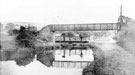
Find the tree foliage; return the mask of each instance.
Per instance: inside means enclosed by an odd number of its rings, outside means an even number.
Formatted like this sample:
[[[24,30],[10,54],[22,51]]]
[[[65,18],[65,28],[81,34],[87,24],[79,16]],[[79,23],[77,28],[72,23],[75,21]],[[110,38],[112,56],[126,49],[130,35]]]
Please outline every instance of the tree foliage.
[[[62,33],[61,35],[63,38],[65,42],[65,38],[68,37],[71,41],[71,38],[75,36],[75,34],[71,32],[66,32],[68,33]]]
[[[34,48],[34,43],[36,40],[36,38],[35,38],[37,34],[37,32],[35,31],[30,31],[28,28],[21,26],[17,37],[16,36],[16,41],[18,45],[18,46],[23,47]]]
[[[9,32],[15,29],[15,27],[14,23],[7,23],[5,27],[5,29]]]

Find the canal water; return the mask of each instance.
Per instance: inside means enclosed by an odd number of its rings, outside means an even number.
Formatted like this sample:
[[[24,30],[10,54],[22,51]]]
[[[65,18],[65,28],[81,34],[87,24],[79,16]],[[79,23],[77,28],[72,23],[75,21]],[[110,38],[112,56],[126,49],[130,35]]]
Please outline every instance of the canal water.
[[[63,64],[65,66],[59,67],[61,66],[57,67],[55,66],[58,66],[56,62],[55,64],[54,62],[53,67],[47,67],[39,61],[36,60],[36,56],[34,60],[34,61],[29,64],[25,66],[20,66],[16,65],[16,62],[14,61],[0,61],[0,75],[82,75],[82,71],[84,66],[87,66],[87,64],[88,63],[82,61],[93,61],[92,52],[88,50],[87,51],[83,50],[82,53],[84,54],[83,57],[80,57],[79,53],[80,54],[79,50],[77,53],[77,50],[75,55],[75,51],[71,52],[71,55],[70,55],[67,53],[66,53],[65,58],[60,57],[63,55],[63,52],[59,53],[61,51],[57,51],[56,56],[55,54],[56,60],[57,61],[72,61],[74,62],[67,63],[67,62]],[[81,61],[83,62],[79,63],[73,63],[76,61]],[[69,51],[65,51],[67,52]],[[70,67],[69,65],[70,63]],[[69,68],[66,68],[67,67]]]
[[[85,50],[75,49],[77,50],[55,50],[55,61],[53,63],[53,67],[62,68],[84,68],[90,64],[90,62],[92,62],[94,60],[93,53],[91,49]]]
[[[26,66],[21,66],[15,65],[17,64],[13,61],[1,61],[0,64],[0,75],[81,75],[82,69],[80,68],[72,68],[68,69],[64,68],[58,68],[52,67],[50,68],[46,67],[46,66],[35,59],[35,60],[28,65]]]

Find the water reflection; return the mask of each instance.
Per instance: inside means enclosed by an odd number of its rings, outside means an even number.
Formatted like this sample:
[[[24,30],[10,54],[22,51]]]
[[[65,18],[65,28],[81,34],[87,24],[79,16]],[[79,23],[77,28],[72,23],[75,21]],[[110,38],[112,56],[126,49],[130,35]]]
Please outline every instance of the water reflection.
[[[35,60],[26,66],[20,66],[16,65],[15,61],[2,61],[0,62],[1,68],[1,72],[0,70],[1,73],[0,74],[3,75],[81,75],[82,69],[71,69],[57,68],[50,68],[52,67],[49,68],[45,66],[41,63],[35,59],[33,59]]]

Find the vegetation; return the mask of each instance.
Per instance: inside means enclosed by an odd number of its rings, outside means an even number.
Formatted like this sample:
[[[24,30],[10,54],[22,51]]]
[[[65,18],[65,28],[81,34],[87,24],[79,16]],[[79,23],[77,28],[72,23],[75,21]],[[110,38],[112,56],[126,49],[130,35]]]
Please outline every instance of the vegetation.
[[[70,39],[68,40],[71,41],[71,37],[72,38],[76,35],[72,32],[68,32],[66,33],[62,33],[61,36],[62,36],[64,40],[63,40],[64,42],[66,37]]]
[[[0,43],[3,47],[1,52],[0,50],[0,61],[4,61],[13,60],[15,61],[17,65],[21,66],[25,66],[32,62],[35,57],[36,54],[37,56],[37,60],[38,60],[45,65],[49,67],[48,64],[52,63],[53,59],[54,59],[53,57],[53,53],[49,52],[51,53],[46,53],[52,50],[54,48],[50,46],[45,47],[41,46],[40,47],[36,46],[35,47],[35,43],[37,43],[37,36],[39,33],[36,28],[37,27],[30,26],[26,27],[22,26],[21,25],[20,30],[16,29],[10,30],[10,34],[8,31],[9,35],[6,35],[6,36],[3,34],[2,41],[2,43]],[[6,48],[4,47],[7,47],[7,45],[12,47],[8,48],[10,47]],[[8,39],[10,40],[6,39],[6,38],[11,38],[12,36],[12,39]],[[14,44],[9,43],[11,42],[13,43],[14,41]],[[7,28],[11,28],[9,27],[7,26]],[[5,40],[3,40],[4,38],[5,38]],[[11,25],[13,25],[12,23]]]
[[[52,44],[53,42],[53,34],[47,26],[45,27],[44,27],[38,32],[37,39],[47,44]]]
[[[114,46],[114,49],[106,50],[102,50],[98,48],[94,50],[94,62],[85,68],[84,67],[83,74],[84,75],[135,75],[135,62],[134,49],[135,51],[134,42],[135,33],[134,35],[134,29],[131,28],[134,28],[135,20],[134,23],[132,19],[132,22],[130,18],[130,21],[129,18],[124,18],[124,20],[127,19],[129,19],[123,22],[127,22],[126,27],[122,27],[122,29],[119,33],[117,37],[117,39],[118,43],[115,45],[120,45],[118,46]]]
[[[45,51],[41,51],[37,53],[37,60],[39,61],[48,67],[52,66],[53,65],[54,57],[53,52]]]
[[[122,29],[119,33],[117,37],[118,43],[117,44],[122,47],[127,51],[134,55],[135,55],[135,45],[134,47],[135,43],[135,39],[134,41],[135,35],[135,20],[130,19],[132,18],[125,17],[123,16],[125,24],[124,25],[123,27],[122,25]]]
[[[34,60],[36,52],[35,54],[35,51],[31,50],[29,50],[25,51],[27,50],[24,51],[22,50],[18,52],[19,57],[14,59],[17,65],[21,66],[25,66],[32,62]]]
[[[83,75],[134,75],[135,73],[135,68],[134,64],[135,66],[135,61],[132,60],[134,60],[134,56],[127,52],[122,50],[114,49],[110,51],[103,52],[101,51],[102,52],[98,51],[101,49],[99,49],[95,52],[94,53],[94,63],[93,61],[90,65],[83,69]]]
[[[21,26],[19,31],[18,34],[19,33],[16,38],[17,45],[21,47],[34,48],[35,46],[34,45],[35,40],[36,42],[36,38],[37,32],[35,31],[30,31],[28,27],[28,29],[22,26]],[[16,32],[18,31],[14,31]],[[15,33],[15,34],[16,34],[16,33]]]

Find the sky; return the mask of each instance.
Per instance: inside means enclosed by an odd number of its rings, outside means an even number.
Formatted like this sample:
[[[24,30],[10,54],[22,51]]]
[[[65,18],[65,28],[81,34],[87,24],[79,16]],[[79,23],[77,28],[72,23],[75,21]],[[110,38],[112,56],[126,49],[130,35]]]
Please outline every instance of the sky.
[[[134,0],[0,0],[0,21],[3,22],[28,22],[39,23],[43,24],[40,26],[43,26],[47,24],[64,24],[89,23],[100,23],[117,22],[120,10],[120,5],[124,6],[123,7],[123,14],[124,16],[128,16],[134,19],[135,19],[135,14],[134,16],[135,10],[135,4]]]

